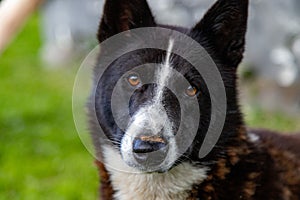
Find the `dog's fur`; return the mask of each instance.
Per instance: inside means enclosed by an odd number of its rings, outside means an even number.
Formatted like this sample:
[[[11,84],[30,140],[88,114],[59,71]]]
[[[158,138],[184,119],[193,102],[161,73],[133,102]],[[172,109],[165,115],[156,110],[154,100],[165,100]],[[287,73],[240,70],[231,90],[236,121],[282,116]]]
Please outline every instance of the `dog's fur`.
[[[90,120],[92,134],[98,157],[104,162],[96,161],[99,168],[101,185],[100,194],[101,199],[106,200],[112,199],[121,200],[135,199],[140,200],[172,199],[181,200],[189,199],[214,200],[233,200],[237,199],[252,200],[300,200],[300,137],[295,135],[291,136],[281,135],[272,132],[259,130],[250,130],[246,128],[238,104],[237,82],[236,75],[237,68],[242,59],[244,50],[248,10],[248,0],[218,0],[199,23],[191,29],[158,25],[155,21],[147,4],[146,0],[108,0],[105,5],[103,17],[99,29],[98,38],[100,43],[112,36],[121,32],[142,27],[163,27],[179,31],[191,37],[203,46],[216,63],[224,82],[227,99],[227,107],[226,118],[221,137],[211,152],[204,158],[198,158],[199,149],[210,122],[211,105],[209,93],[200,75],[193,71],[189,65],[173,54],[171,61],[165,51],[149,49],[129,53],[114,61],[105,73],[103,78],[95,86],[95,104],[89,104],[91,112],[95,107],[98,120]],[[110,105],[113,87],[122,75],[127,71],[140,64],[153,63],[167,63],[185,76],[200,92],[197,97],[201,111],[201,119],[195,141],[185,153],[169,167],[150,173],[142,173],[144,169],[129,162],[122,149],[122,140],[127,134],[120,130],[114,121]],[[152,110],[143,106],[150,103],[157,86],[153,85],[146,85],[137,87],[131,99],[129,107],[132,116],[142,118],[151,117]],[[176,125],[168,127],[174,131],[178,126],[176,119],[180,118],[178,102],[170,91],[163,91],[163,105],[170,119]],[[99,137],[97,128],[99,123],[115,147],[107,146]],[[97,71],[101,67],[99,63],[95,70],[95,80],[98,80]],[[114,169],[109,166],[118,166],[119,170]],[[148,111],[149,115],[143,116]]]

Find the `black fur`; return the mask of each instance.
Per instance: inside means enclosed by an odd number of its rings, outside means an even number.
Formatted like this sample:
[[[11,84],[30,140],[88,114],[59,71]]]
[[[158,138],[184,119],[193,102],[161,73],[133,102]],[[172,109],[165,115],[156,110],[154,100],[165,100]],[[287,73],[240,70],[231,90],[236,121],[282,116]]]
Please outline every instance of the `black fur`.
[[[199,159],[198,152],[211,119],[211,100],[206,86],[200,74],[188,63],[178,56],[174,55],[173,63],[176,70],[183,74],[188,81],[200,91],[197,96],[201,111],[201,118],[197,135],[193,144],[181,158],[176,162],[174,166],[186,161],[207,166],[211,169],[208,174],[208,178],[202,183],[194,186],[190,199],[213,200],[251,199],[260,200],[300,200],[300,173],[299,150],[300,138],[292,135],[293,139],[264,131],[250,131],[245,127],[238,103],[237,78],[237,68],[243,57],[247,25],[248,7],[248,0],[218,0],[199,23],[191,29],[156,24],[146,0],[114,0],[105,2],[104,14],[99,27],[98,38],[100,43],[112,36],[121,32],[141,27],[162,27],[176,30],[188,35],[201,44],[211,56],[219,69],[225,85],[227,100],[227,106],[226,119],[221,137],[215,147],[205,158]],[[100,124],[105,133],[115,144],[118,149],[124,133],[115,123],[110,106],[111,102],[110,98],[115,84],[125,72],[140,64],[151,63],[162,63],[166,56],[166,51],[151,49],[145,49],[129,53],[116,60],[105,72],[104,76],[95,86],[95,105],[89,104],[90,108],[95,106],[98,120],[90,122],[94,142],[99,157],[101,157],[101,142],[99,142],[97,124]],[[129,107],[132,116],[145,102],[151,101],[156,84],[147,84],[136,90],[131,98]],[[164,96],[164,105],[170,119],[174,121],[174,129],[178,129],[180,116],[180,105],[176,98],[171,91],[165,91]],[[111,199],[114,191],[110,183],[109,177],[104,166],[99,163],[102,186],[101,195],[103,199]],[[257,134],[261,139],[256,143],[250,141],[248,135],[249,131]],[[97,68],[101,68],[100,63],[95,70],[95,78],[97,81]]]

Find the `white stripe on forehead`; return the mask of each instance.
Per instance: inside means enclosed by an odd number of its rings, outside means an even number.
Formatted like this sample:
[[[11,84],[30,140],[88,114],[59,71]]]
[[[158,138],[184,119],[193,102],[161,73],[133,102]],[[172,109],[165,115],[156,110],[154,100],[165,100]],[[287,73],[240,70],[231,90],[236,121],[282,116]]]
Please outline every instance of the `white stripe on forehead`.
[[[171,55],[174,44],[174,40],[170,38],[168,46],[166,59],[164,64],[161,66],[156,74],[157,74],[157,83],[158,85],[157,92],[155,100],[156,102],[161,100],[162,98],[163,91],[164,87],[167,83],[168,79],[170,78],[171,72],[171,65],[170,63],[171,59]]]
[[[172,127],[173,127],[172,123],[168,118],[168,116],[162,102],[163,92],[164,87],[167,85],[168,81],[171,76],[172,72],[171,63],[171,55],[174,44],[174,40],[170,38],[167,51],[166,59],[162,65],[158,69],[155,75],[156,77],[157,89],[155,93],[154,101],[149,101],[149,104],[140,107],[138,111],[134,115],[131,120],[130,124],[121,142],[121,152],[124,160],[126,161],[135,163],[136,162],[133,156],[132,151],[133,141],[135,137],[145,134],[149,134],[147,131],[154,135],[161,134],[161,130],[163,130],[163,135],[165,138],[169,138],[169,152],[165,160],[160,166],[163,169],[167,169],[176,161],[178,153],[177,150],[177,146]]]

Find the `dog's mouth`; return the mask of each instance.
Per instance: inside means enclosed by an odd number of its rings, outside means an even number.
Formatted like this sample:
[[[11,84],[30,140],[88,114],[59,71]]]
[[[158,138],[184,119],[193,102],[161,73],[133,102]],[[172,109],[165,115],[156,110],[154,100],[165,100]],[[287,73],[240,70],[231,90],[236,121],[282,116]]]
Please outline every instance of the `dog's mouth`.
[[[136,137],[130,141],[126,141],[126,139],[122,139],[122,143],[131,142],[130,148],[126,149],[123,144],[121,147],[121,153],[123,161],[129,166],[143,172],[157,172],[161,173],[169,170],[173,162],[174,153],[174,145],[170,140],[158,135],[142,135]]]
[[[161,137],[157,136],[142,136],[140,137],[136,137],[133,142],[132,149],[133,156],[136,162],[143,166],[145,166],[149,168],[153,168],[162,164],[166,158],[169,150],[168,143],[166,140]]]

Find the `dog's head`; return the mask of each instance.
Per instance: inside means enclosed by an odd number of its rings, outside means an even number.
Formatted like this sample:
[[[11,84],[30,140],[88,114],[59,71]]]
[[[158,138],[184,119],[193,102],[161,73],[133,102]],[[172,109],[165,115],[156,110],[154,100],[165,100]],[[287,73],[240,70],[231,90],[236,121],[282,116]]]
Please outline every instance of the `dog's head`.
[[[97,76],[97,68],[101,68],[100,64],[96,67],[94,105],[98,121],[93,123],[99,123],[107,136],[117,150],[126,164],[141,171],[166,171],[184,160],[201,161],[198,157],[198,152],[207,132],[210,121],[215,116],[211,116],[211,98],[205,82],[201,74],[188,62],[177,55],[171,53],[177,41],[172,38],[168,38],[168,51],[156,49],[143,49],[128,53],[116,59],[105,71],[100,80]],[[207,51],[216,64],[224,82],[227,98],[227,108],[226,119],[221,137],[218,144],[226,143],[226,140],[232,136],[242,123],[237,103],[236,82],[236,70],[243,57],[247,19],[248,0],[218,0],[200,22],[190,29],[157,25],[146,0],[115,0],[106,2],[103,15],[98,34],[98,38],[100,43],[113,36],[124,31],[129,31],[136,28],[149,27],[165,27],[182,32],[195,40]],[[118,107],[118,116],[114,115],[112,109],[112,99],[114,88],[119,83],[121,90],[117,92],[120,97],[130,95],[128,105]],[[177,83],[172,73],[172,68],[183,75],[189,84],[178,84],[176,95],[167,87]],[[185,152],[179,152],[179,148],[190,136],[190,131],[196,127],[197,133],[192,143]],[[196,99],[201,111],[200,121],[195,124],[194,109],[191,102]],[[140,73],[136,67],[147,63],[156,63],[150,69],[148,75]],[[179,127],[183,127],[184,137],[179,140],[175,138]],[[116,118],[126,123],[124,128],[120,128],[116,122]],[[147,79],[152,75],[155,83],[150,83]],[[93,130],[94,140],[98,140],[96,130]],[[101,47],[101,53],[108,52],[105,46]],[[125,114],[129,111],[130,121]],[[183,116],[182,110],[188,113]],[[100,53],[99,64],[102,57]]]

